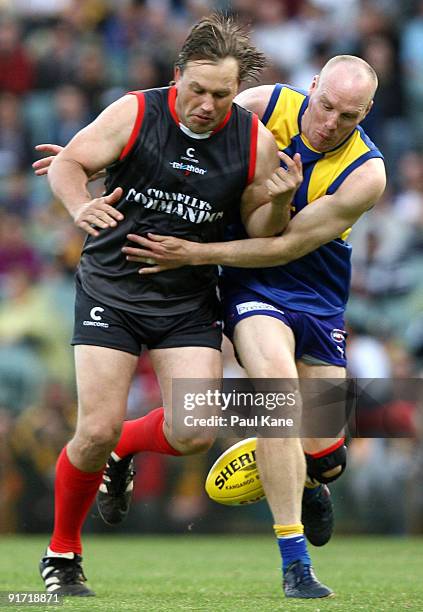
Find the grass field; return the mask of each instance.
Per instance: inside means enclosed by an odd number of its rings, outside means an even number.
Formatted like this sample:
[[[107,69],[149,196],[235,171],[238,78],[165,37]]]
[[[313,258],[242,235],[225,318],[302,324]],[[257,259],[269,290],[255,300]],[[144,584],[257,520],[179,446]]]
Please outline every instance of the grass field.
[[[414,610],[423,612],[423,539],[359,538],[336,538],[325,548],[312,550],[315,569],[320,579],[336,591],[336,598],[310,601],[288,600],[283,597],[280,585],[280,567],[279,554],[271,536],[187,536],[162,537],[88,537],[85,541],[85,571],[89,578],[88,584],[98,593],[96,598],[70,598],[61,606],[0,606],[1,610],[23,610],[36,612],[43,610],[102,612],[127,611],[165,612],[178,610],[220,612],[268,612],[282,610],[353,612],[361,610],[367,612]],[[41,584],[37,571],[37,562],[47,539],[36,537],[0,537],[0,591],[40,591]]]

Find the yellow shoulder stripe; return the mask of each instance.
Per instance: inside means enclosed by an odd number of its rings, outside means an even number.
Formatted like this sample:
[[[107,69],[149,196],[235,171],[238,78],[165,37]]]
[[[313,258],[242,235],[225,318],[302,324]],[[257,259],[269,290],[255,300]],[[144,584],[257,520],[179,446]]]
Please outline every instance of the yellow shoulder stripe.
[[[306,95],[300,93],[285,86],[283,86],[280,92],[279,96],[272,113],[266,125],[267,128],[271,131],[275,138],[280,149],[284,149],[289,146],[292,138],[299,133],[298,120],[298,116],[300,109]]]

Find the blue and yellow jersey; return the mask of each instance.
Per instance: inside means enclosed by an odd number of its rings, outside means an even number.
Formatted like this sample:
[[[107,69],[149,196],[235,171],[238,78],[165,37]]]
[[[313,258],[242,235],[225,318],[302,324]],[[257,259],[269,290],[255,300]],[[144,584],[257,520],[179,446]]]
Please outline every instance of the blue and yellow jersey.
[[[320,197],[333,194],[351,172],[370,158],[384,157],[359,125],[341,144],[329,152],[321,153],[312,148],[301,130],[301,120],[310,99],[305,92],[276,83],[262,121],[274,136],[280,149],[292,157],[298,151],[301,155],[304,179],[294,198],[292,209],[292,216]],[[286,308],[323,316],[328,316],[343,312],[348,298],[351,270],[351,248],[346,239],[351,230],[347,230],[343,235],[303,257],[283,266],[251,270],[225,268],[224,277],[233,277],[234,281],[254,291],[263,297]],[[230,237],[247,237],[245,231],[239,227]]]

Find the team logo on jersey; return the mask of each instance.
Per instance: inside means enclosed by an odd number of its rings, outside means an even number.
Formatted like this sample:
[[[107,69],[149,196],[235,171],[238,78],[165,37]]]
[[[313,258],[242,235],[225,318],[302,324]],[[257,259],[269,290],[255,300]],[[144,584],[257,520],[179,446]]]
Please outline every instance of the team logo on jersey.
[[[341,343],[345,341],[346,331],[344,330],[336,329],[336,328],[332,330],[330,335],[331,335],[332,340],[338,343]]]
[[[83,321],[83,326],[91,326],[96,327],[109,328],[109,323],[103,322],[102,317],[99,313],[104,313],[104,308],[97,306],[90,309],[90,314],[91,320],[87,320]]]

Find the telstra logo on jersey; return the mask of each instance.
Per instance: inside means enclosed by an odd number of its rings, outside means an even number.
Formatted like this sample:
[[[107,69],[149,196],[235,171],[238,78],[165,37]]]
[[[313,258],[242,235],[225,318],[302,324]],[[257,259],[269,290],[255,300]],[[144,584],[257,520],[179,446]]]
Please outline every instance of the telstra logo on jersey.
[[[205,175],[207,172],[207,170],[193,165],[194,164],[198,164],[199,160],[195,158],[195,147],[188,147],[185,152],[185,155],[181,155],[180,159],[190,163],[179,162],[173,161],[168,163],[175,169],[179,170],[183,170],[185,175],[189,176],[188,175],[192,173],[196,174]]]
[[[188,164],[181,162],[173,161],[169,162],[169,163],[173,169],[180,170],[184,171],[185,175],[190,175],[188,174],[193,173],[201,175],[205,175],[207,172],[207,170],[199,167],[192,164]]]

